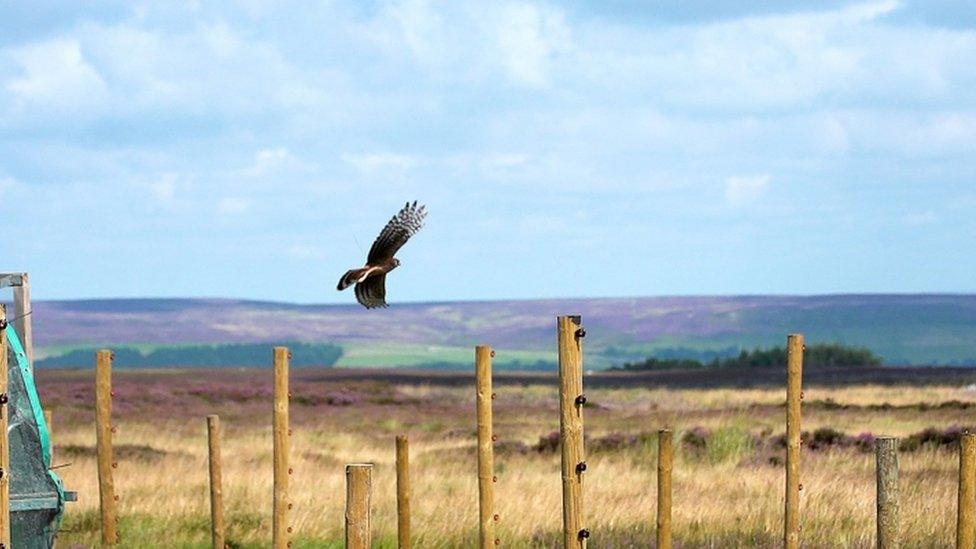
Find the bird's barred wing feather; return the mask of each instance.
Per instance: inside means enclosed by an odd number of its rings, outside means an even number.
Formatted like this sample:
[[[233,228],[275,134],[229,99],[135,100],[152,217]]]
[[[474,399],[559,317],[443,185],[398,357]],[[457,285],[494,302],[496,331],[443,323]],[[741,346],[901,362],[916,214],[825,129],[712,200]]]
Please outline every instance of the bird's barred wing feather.
[[[358,302],[368,309],[388,306],[385,300],[385,282],[386,274],[371,276],[364,281],[355,285],[355,294]]]
[[[395,254],[408,240],[412,236],[421,229],[427,213],[424,204],[418,207],[417,200],[412,203],[408,202],[386,225],[374,242],[368,254],[367,263],[372,264],[382,263],[392,258]]]

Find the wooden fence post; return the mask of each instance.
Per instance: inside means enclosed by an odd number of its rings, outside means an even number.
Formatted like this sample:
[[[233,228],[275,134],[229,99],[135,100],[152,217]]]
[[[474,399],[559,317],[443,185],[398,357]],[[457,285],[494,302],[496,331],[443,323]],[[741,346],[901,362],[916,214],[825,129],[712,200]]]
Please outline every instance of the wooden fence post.
[[[345,530],[345,549],[369,549],[371,545],[370,517],[371,481],[372,464],[348,464],[346,468],[346,489]]]
[[[957,538],[956,548],[970,549],[976,546],[976,434],[964,433],[961,437],[960,442],[957,516]]]
[[[784,544],[787,549],[797,549],[799,545],[799,491],[803,488],[799,480],[800,450],[802,383],[802,373],[804,342],[803,335],[793,334],[788,337],[787,348],[788,353],[786,422],[787,440],[785,509],[784,518]]]
[[[585,335],[580,316],[560,316],[557,320],[557,330],[559,373],[561,466],[562,478],[564,538],[563,548],[567,549],[578,548],[585,549],[590,532],[584,527],[583,516],[582,478],[586,468],[583,440],[583,407],[586,401],[582,384],[582,340]]]
[[[5,328],[7,324],[5,306],[0,303],[0,547],[11,548],[10,506],[9,491],[9,468],[8,405],[8,352]]]
[[[494,353],[489,346],[477,346],[475,355],[476,373],[476,397],[478,456],[479,503],[479,547],[485,549],[494,546],[497,542],[494,531],[495,516],[493,510],[493,484],[495,480],[493,458],[493,432],[492,401],[494,397],[492,390],[492,357]]]
[[[876,464],[877,486],[876,492],[877,514],[877,549],[897,549],[900,545],[900,536],[899,517],[900,511],[898,481],[898,438],[885,436],[876,439]]]
[[[32,330],[32,315],[29,278],[28,273],[22,273],[20,280],[20,284],[13,287],[13,296],[15,312],[15,327],[17,331],[31,370],[33,372],[34,356]]]
[[[403,549],[409,549],[410,545],[410,490],[409,467],[409,442],[407,436],[396,436],[396,443],[397,502],[398,532],[398,548]]]
[[[210,492],[212,537],[212,546],[216,549],[223,549],[225,545],[224,531],[225,532],[223,511],[222,488],[221,456],[220,443],[220,428],[219,415],[207,415],[207,421]]]
[[[656,545],[657,549],[668,549],[672,547],[671,535],[673,447],[673,432],[669,429],[660,429],[658,441],[657,494],[657,528]]]
[[[273,520],[272,529],[274,549],[285,549],[290,546],[290,537],[291,529],[288,525],[289,476],[292,472],[289,465],[289,364],[290,354],[287,347],[275,347],[273,351],[274,400],[273,417]]]
[[[112,434],[114,430],[111,423],[112,395],[111,375],[113,354],[110,350],[103,349],[96,352],[96,382],[95,386],[96,406],[96,441],[97,445],[100,505],[102,528],[102,542],[106,545],[112,545],[120,541],[113,471],[116,465],[113,459]]]

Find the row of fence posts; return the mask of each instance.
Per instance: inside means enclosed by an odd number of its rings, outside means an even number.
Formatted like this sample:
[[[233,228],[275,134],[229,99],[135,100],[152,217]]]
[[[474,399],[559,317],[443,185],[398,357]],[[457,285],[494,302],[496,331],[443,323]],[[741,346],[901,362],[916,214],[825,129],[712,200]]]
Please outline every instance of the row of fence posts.
[[[273,481],[272,546],[276,549],[290,548],[293,529],[289,522],[289,512],[294,507],[289,497],[289,479],[294,472],[289,463],[291,430],[289,426],[289,402],[291,395],[288,388],[290,353],[286,347],[275,347],[273,351]],[[111,372],[114,355],[109,349],[96,352],[96,437],[102,542],[105,546],[121,542],[116,505],[119,499],[115,492],[113,471],[118,465],[113,459],[112,436],[117,430],[111,423],[111,407],[112,403]],[[353,463],[346,466],[346,482],[345,537],[346,547],[357,549],[369,548],[371,544],[370,516],[372,485],[372,463]],[[226,547],[220,442],[221,432],[219,415],[208,415],[206,419],[208,447],[209,488],[211,512],[211,533],[213,548]],[[397,484],[399,547],[409,547],[410,533],[409,496],[409,461],[407,436],[396,437]],[[5,363],[0,362],[0,373],[6,374]],[[0,415],[0,429],[6,420],[6,415]],[[4,486],[4,478],[0,475],[0,491]],[[0,444],[0,449],[5,449],[7,444]],[[7,520],[1,526],[8,526]],[[0,360],[7,356],[3,353]]]
[[[876,438],[876,475],[877,547],[882,548],[896,548],[901,546],[898,451],[899,439],[895,437],[884,436]],[[976,548],[976,434],[963,433],[960,440],[957,512],[956,548]]]
[[[582,341],[585,335],[579,316],[562,316],[557,319],[558,335],[560,432],[563,513],[563,547],[585,549],[590,533],[583,520],[583,477],[587,467],[584,454],[582,413],[586,400],[582,384]],[[500,516],[494,511],[493,485],[498,481],[494,473],[492,401],[496,398],[492,386],[491,347],[478,345],[475,352],[479,506],[479,546],[485,548],[501,544],[494,530]],[[274,375],[273,442],[274,477],[272,535],[275,549],[291,547],[289,479],[293,472],[289,464],[289,350],[278,346],[273,351]],[[111,375],[113,355],[108,349],[96,352],[96,438],[102,541],[105,546],[120,542],[113,471],[118,465],[113,459],[112,438],[117,429],[111,423],[112,388]],[[800,481],[800,417],[802,393],[803,335],[788,336],[786,425],[787,431],[786,487],[784,517],[784,547],[798,548],[800,536],[799,495],[803,487]],[[877,547],[886,549],[900,546],[897,437],[880,437],[876,440],[877,512]],[[370,523],[372,486],[372,463],[353,463],[346,466],[345,544],[351,549],[369,548],[371,543]],[[960,440],[956,546],[960,548],[976,548],[976,434],[965,433]],[[658,440],[656,547],[663,549],[671,548],[673,430],[660,429]],[[209,415],[207,421],[212,540],[214,548],[225,547],[220,444],[221,429],[218,415]],[[398,546],[404,549],[410,546],[410,509],[409,444],[406,436],[396,437]],[[0,437],[0,543],[10,548],[8,451],[7,437]],[[6,395],[7,365],[6,342],[0,329],[0,395]],[[5,399],[0,399],[0,432],[4,432],[8,420]]]
[[[788,549],[798,549],[800,536],[799,495],[804,486],[800,482],[801,414],[803,353],[805,349],[803,335],[793,334],[787,337],[787,391],[786,414],[787,435],[786,484],[784,519],[784,546]],[[901,546],[900,512],[898,470],[898,437],[880,436],[875,439],[876,469],[876,546],[882,549],[893,549]],[[976,434],[968,433],[962,434],[959,444],[959,466],[956,541],[956,548],[976,548]]]

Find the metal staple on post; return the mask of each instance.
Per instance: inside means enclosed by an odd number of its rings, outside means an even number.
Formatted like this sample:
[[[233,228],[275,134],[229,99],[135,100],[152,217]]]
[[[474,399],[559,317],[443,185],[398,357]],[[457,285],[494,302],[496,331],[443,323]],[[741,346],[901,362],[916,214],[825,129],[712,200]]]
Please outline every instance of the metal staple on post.
[[[669,429],[659,429],[658,443],[657,494],[657,528],[656,545],[657,549],[670,549],[672,545],[671,535],[672,497],[673,442],[673,431]]]
[[[117,513],[113,471],[114,467],[112,441],[113,428],[111,424],[112,390],[111,376],[113,353],[109,350],[103,349],[96,352],[96,382],[95,386],[96,400],[96,442],[97,446],[100,505],[102,528],[102,542],[106,545],[112,545],[120,541],[120,535],[117,529]]]
[[[885,436],[876,439],[876,465],[877,487],[876,492],[877,514],[877,549],[896,549],[900,546],[898,468],[898,438]]]
[[[396,436],[396,443],[397,500],[398,549],[409,549],[410,545],[410,490],[409,467],[409,442],[407,436]]]
[[[784,521],[784,546],[788,549],[797,549],[799,545],[799,493],[800,489],[799,472],[801,436],[800,423],[801,419],[802,373],[804,342],[803,335],[793,334],[788,337],[787,346],[788,351],[786,425],[787,439],[786,476],[786,487]]]
[[[584,402],[582,380],[582,340],[586,335],[579,316],[559,316],[557,321],[558,360],[559,364],[560,432],[563,505],[563,545],[565,549],[585,548],[590,534],[583,524],[582,478],[586,468],[583,438],[583,412]]]
[[[291,473],[289,466],[289,363],[290,353],[286,347],[275,347],[273,351],[274,387],[273,430],[273,477],[274,481],[273,492],[273,520],[272,527],[273,545],[275,549],[285,549],[291,546],[290,537],[290,529],[288,525],[289,477]]]
[[[495,515],[493,509],[493,483],[495,482],[493,456],[493,420],[492,401],[493,397],[492,386],[492,357],[494,353],[489,346],[477,346],[475,353],[477,431],[478,447],[479,512],[479,548],[484,549],[494,546],[498,541],[494,531]]]

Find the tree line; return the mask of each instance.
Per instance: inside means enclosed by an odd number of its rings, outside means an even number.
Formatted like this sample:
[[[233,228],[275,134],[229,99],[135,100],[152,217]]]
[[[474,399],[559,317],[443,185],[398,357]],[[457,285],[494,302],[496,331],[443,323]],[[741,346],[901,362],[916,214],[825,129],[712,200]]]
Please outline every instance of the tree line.
[[[787,361],[787,351],[785,347],[774,347],[766,349],[757,348],[750,351],[742,350],[737,356],[722,358],[715,358],[710,361],[703,361],[692,358],[661,358],[653,356],[639,362],[627,363],[611,369],[616,370],[649,370],[711,368],[755,368],[784,366]],[[825,344],[808,345],[804,352],[804,367],[814,368],[847,367],[859,368],[882,366],[882,359],[865,347],[851,347],[833,343]]]
[[[278,344],[266,343],[242,343],[234,344],[171,346],[157,348],[145,352],[133,347],[111,347],[115,355],[114,364],[120,367],[147,368],[166,367],[257,367],[270,366],[272,362],[271,349]],[[336,344],[320,343],[287,342],[280,345],[287,346],[292,354],[291,366],[314,366],[333,367],[342,355],[342,348]],[[61,355],[48,357],[35,361],[36,367],[82,367],[94,365],[95,348],[73,350]]]

